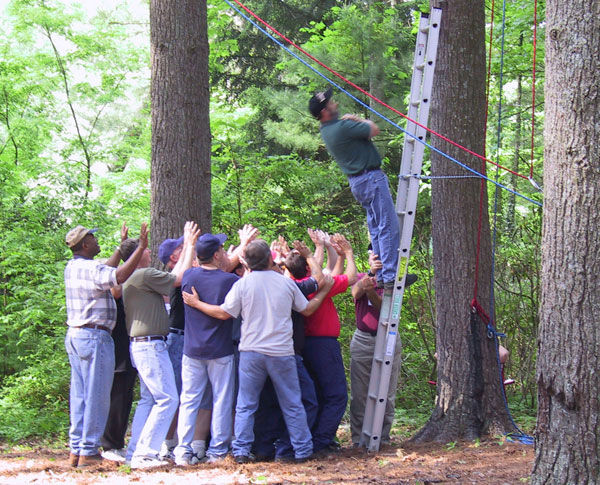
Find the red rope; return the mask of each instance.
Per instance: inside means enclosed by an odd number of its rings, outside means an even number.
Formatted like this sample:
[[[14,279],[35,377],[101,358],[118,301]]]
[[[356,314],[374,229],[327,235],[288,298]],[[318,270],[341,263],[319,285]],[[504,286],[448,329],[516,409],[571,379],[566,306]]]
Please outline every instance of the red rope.
[[[369,93],[360,87],[320,61],[282,34],[247,7],[238,0],[232,0],[239,6],[258,21],[266,27],[302,53],[335,76],[342,80],[346,83],[353,87],[366,96],[395,113],[448,143],[480,159],[514,175],[524,179],[528,180],[528,176],[520,174],[489,159],[457,143],[429,128],[410,118],[406,115]]]
[[[534,0],[534,19],[533,42],[533,57],[532,80],[532,105],[531,148],[530,173],[530,179],[533,179],[534,161],[534,146],[535,124],[535,111],[536,67],[536,62],[537,28],[537,0]]]

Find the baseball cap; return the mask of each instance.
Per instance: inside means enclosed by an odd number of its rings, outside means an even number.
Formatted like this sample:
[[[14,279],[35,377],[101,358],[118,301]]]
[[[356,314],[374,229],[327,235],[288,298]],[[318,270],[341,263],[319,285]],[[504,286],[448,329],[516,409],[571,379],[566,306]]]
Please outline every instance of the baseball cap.
[[[86,228],[83,226],[79,225],[72,229],[66,234],[65,241],[68,247],[72,248],[78,244],[86,235],[95,233],[98,229],[97,228],[91,229]]]
[[[224,234],[217,234],[215,235],[208,233],[201,235],[198,240],[196,244],[196,249],[197,255],[200,260],[209,260],[219,249],[223,245],[227,239],[227,236]]]
[[[184,241],[184,237],[182,236],[176,239],[167,239],[163,241],[159,247],[158,252],[158,257],[161,262],[166,265],[169,261],[170,257],[177,248],[182,245]]]
[[[309,109],[312,115],[316,118],[318,118],[321,112],[326,106],[328,102],[332,96],[332,87],[329,87],[327,90],[315,93],[315,95],[310,99],[309,104]]]

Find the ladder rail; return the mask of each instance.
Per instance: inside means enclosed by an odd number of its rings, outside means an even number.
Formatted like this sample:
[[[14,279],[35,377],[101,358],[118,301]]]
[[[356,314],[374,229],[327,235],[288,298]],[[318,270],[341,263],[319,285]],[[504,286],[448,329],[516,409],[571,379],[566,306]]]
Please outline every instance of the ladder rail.
[[[420,180],[414,176],[421,173],[425,145],[415,142],[414,137],[424,141],[427,131],[408,119],[407,124],[402,157],[396,202],[396,209],[400,231],[400,242],[397,274],[393,291],[385,290],[380,315],[365,409],[360,445],[367,447],[369,451],[377,451],[380,445],[380,441],[394,359],[401,342],[398,330],[406,278]],[[431,15],[423,14],[420,20],[416,43],[408,111],[408,118],[416,121],[423,126],[427,126],[441,18],[441,9],[432,9]]]

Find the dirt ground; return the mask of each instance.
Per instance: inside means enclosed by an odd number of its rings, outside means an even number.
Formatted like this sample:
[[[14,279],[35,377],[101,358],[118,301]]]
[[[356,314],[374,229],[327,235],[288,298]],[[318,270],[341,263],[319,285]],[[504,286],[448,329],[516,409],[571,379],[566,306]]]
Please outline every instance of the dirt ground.
[[[148,471],[132,471],[127,467],[109,463],[86,471],[71,469],[68,465],[68,450],[31,449],[26,451],[13,448],[2,448],[0,458],[0,484],[122,484],[129,483],[152,484],[297,484],[308,483],[357,484],[492,484],[496,485],[528,483],[534,455],[533,446],[496,440],[476,443],[452,443],[445,445],[411,445],[404,443],[385,446],[377,453],[368,453],[363,449],[342,448],[340,452],[322,459],[300,464],[258,463],[239,465],[230,458],[220,465],[198,465],[188,468],[166,467]]]

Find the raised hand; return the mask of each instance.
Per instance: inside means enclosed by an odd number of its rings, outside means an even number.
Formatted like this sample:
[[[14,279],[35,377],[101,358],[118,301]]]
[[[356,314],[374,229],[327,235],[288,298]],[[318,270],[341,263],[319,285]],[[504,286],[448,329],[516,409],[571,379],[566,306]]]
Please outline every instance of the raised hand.
[[[243,228],[238,231],[239,239],[240,237],[240,245],[242,248],[248,245],[252,241],[259,235],[259,230],[255,228],[249,224],[245,224]]]
[[[307,259],[312,255],[311,251],[303,241],[296,240],[293,244],[294,249],[298,251],[298,253],[306,259]]]
[[[146,249],[148,246],[148,224],[146,223],[142,223],[140,229],[139,241],[139,245],[142,249]]]
[[[121,242],[126,241],[124,240],[128,239],[128,227],[126,226],[126,222],[124,221],[121,228]]]

